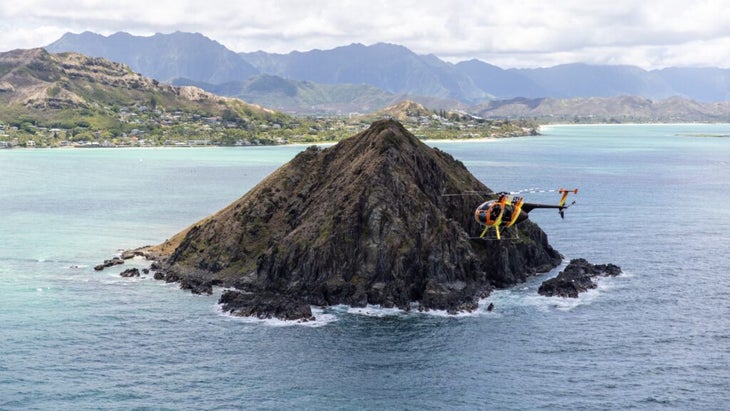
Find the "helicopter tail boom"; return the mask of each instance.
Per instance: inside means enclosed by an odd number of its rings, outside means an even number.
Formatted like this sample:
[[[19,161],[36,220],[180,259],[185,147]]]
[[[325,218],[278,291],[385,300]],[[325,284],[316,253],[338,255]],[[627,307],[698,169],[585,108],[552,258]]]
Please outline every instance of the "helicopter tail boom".
[[[573,202],[567,205],[552,205],[546,204],[524,203],[522,208],[525,212],[529,213],[531,210],[540,208],[541,209],[558,209],[560,214],[561,218],[564,218],[564,210],[575,204],[575,200]]]
[[[525,202],[522,208],[525,212],[529,212],[528,213],[534,209],[562,209],[567,208],[567,207],[563,205],[543,204],[533,203],[529,203]]]
[[[566,205],[567,198],[570,193],[577,194],[579,189],[566,189],[560,188],[557,192],[561,194],[561,199],[557,205],[547,204],[525,203],[522,207],[524,211],[528,213],[532,210],[537,208],[554,209],[558,209],[560,214],[561,218],[564,218],[564,211],[575,203],[575,201],[571,202],[570,204]]]

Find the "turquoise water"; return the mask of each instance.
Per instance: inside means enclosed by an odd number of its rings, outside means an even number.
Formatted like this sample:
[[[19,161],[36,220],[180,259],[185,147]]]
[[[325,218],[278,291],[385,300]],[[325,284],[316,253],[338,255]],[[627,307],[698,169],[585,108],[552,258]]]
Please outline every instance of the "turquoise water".
[[[153,279],[121,279],[118,268],[95,273],[91,267],[122,249],[161,242],[186,226],[230,203],[303,148],[293,147],[172,149],[0,150],[0,410],[147,409],[568,409],[726,409],[730,399],[730,254],[730,138],[695,137],[702,134],[730,135],[730,125],[624,125],[553,127],[543,129],[544,136],[485,142],[440,142],[432,144],[454,155],[493,190],[579,188],[576,205],[567,211],[565,221],[549,210],[536,210],[530,215],[549,235],[551,243],[568,258],[583,257],[594,263],[618,263],[626,275],[601,281],[599,288],[570,301],[537,296],[536,289],[552,272],[489,297],[496,310],[455,317],[436,314],[406,314],[374,308],[358,310],[336,307],[317,311],[319,321],[307,326],[231,318],[217,311],[216,296],[195,296]],[[556,201],[554,193],[525,194],[532,201]],[[127,263],[143,267],[143,260]]]

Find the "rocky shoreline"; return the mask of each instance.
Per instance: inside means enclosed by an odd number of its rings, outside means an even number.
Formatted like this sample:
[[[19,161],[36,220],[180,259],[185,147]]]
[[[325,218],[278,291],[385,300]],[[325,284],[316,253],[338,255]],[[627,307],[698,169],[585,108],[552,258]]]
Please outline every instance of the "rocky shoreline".
[[[251,292],[227,289],[221,293],[219,301],[222,311],[233,315],[269,319],[274,318],[304,322],[317,320],[312,313],[311,305],[320,306],[331,305],[321,300],[319,304],[303,301],[300,297],[274,292]],[[153,279],[173,283],[178,283],[181,290],[187,290],[194,294],[211,295],[215,286],[232,287],[222,281],[191,276],[181,276],[164,268],[166,258],[149,245],[141,248],[123,251],[120,256],[115,256],[94,268],[98,271],[96,267],[108,267],[123,264],[125,260],[138,256],[144,257],[151,265],[141,270],[137,268],[131,268],[120,271],[119,276],[126,278],[132,278],[153,272]],[[582,258],[574,259],[555,277],[542,282],[538,290],[539,294],[547,297],[578,298],[579,294],[597,287],[596,279],[602,277],[614,277],[622,274],[621,268],[614,264],[593,264]],[[450,314],[475,310],[480,299],[488,297],[494,287],[488,287],[467,302],[447,309]],[[363,307],[371,301],[350,304],[355,307]],[[393,308],[395,304],[384,303],[383,308]],[[490,303],[486,310],[490,312],[494,309],[494,304]],[[411,306],[397,306],[405,311],[409,311]],[[418,310],[425,311],[429,309],[421,306]]]

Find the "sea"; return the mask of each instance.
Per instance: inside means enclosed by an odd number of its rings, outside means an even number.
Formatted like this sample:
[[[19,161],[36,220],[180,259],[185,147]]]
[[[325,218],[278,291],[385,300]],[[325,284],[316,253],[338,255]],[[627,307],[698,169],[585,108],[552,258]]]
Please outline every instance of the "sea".
[[[674,124],[670,125],[614,125],[542,126],[540,136],[480,141],[438,141],[428,142],[462,161],[474,175],[495,191],[521,191],[528,202],[558,202],[557,188],[579,189],[563,220],[554,210],[533,210],[529,216],[548,234],[550,243],[566,257],[562,266],[515,286],[493,292],[474,313],[459,314],[406,312],[374,306],[356,309],[340,306],[313,309],[318,321],[306,323],[236,318],[223,314],[217,304],[220,289],[210,296],[193,295],[146,275],[132,279],[119,277],[121,269],[148,265],[140,258],[97,273],[92,267],[126,249],[160,243],[182,229],[234,201],[305,147],[301,146],[221,148],[37,149],[0,150],[0,410],[681,410],[728,410],[730,399],[730,124]],[[538,296],[540,282],[555,276],[574,257],[621,266],[623,275],[598,280],[598,287],[574,299]]]

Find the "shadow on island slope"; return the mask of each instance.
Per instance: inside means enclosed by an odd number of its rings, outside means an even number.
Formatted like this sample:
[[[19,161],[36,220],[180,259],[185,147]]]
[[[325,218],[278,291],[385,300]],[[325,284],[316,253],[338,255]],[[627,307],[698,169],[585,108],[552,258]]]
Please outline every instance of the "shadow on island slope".
[[[325,306],[343,304],[358,306],[373,304],[389,307],[447,310],[452,313],[476,309],[478,298],[487,296],[494,287],[506,287],[525,280],[529,276],[552,269],[561,262],[561,256],[548,243],[546,234],[530,220],[518,224],[518,241],[482,241],[469,238],[481,230],[473,217],[475,197],[441,195],[469,191],[491,191],[450,155],[425,145],[395,120],[382,120],[373,123],[370,128],[329,148],[310,147],[270,175],[242,197],[217,213],[200,221],[164,243],[146,250],[148,257],[158,260],[152,267],[157,270],[155,278],[180,283],[181,287],[200,293],[211,292],[213,285],[228,287],[221,297],[223,309],[234,314],[264,318],[311,319],[310,305]]]

